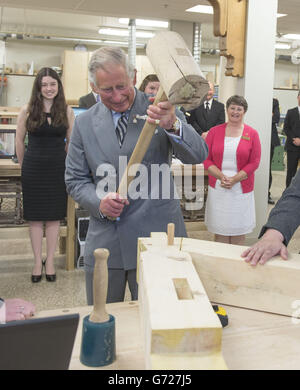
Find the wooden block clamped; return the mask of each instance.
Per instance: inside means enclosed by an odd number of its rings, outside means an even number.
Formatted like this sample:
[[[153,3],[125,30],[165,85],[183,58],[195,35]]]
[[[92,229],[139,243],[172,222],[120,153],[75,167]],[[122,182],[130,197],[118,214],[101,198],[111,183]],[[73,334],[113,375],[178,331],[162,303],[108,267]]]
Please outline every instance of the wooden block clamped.
[[[107,313],[105,308],[107,295],[108,280],[107,259],[109,255],[109,251],[106,249],[98,249],[94,251],[95,261],[93,285],[94,305],[92,313],[83,319],[82,339],[81,344],[80,361],[85,365],[95,367],[105,366],[113,363],[116,357],[115,330],[115,318]]]
[[[299,299],[300,261],[300,255],[296,254],[289,254],[289,261],[284,261],[278,256],[270,260],[264,266],[258,265],[254,267],[246,263],[240,254],[247,248],[243,246],[231,245],[207,241],[184,238],[182,242],[182,250],[187,252],[191,255],[194,265],[206,291],[210,300],[214,302],[267,312],[276,314],[280,314],[292,317],[295,310],[293,306]]]
[[[139,262],[139,300],[141,321],[144,338],[146,369],[227,369],[221,351],[222,335],[222,326],[209,300],[193,265],[191,256],[186,252],[180,251],[177,247],[148,245],[147,250],[140,251]]]
[[[243,77],[244,73],[245,38],[246,34],[247,0],[208,0],[214,8],[214,35],[220,37],[220,55],[227,57],[226,76]]]
[[[240,254],[247,248],[241,246],[224,244],[208,241],[178,237],[174,238],[174,245],[168,245],[168,237],[166,233],[155,233],[150,237],[138,239],[138,249],[139,300],[141,320],[141,328],[143,332],[146,367],[157,369],[217,369],[226,368],[221,349],[222,331],[226,332],[232,322],[228,320],[227,313],[220,304],[293,317],[298,316],[300,268],[300,254],[289,254],[289,261],[284,261],[278,256],[263,265],[252,266],[244,261]]]

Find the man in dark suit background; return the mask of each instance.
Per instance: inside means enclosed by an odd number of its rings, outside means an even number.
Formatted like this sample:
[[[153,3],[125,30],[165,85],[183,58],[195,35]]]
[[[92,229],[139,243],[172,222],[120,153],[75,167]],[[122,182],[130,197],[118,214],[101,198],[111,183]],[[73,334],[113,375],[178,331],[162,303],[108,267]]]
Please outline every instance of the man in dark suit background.
[[[90,83],[92,90],[90,93],[79,98],[79,107],[81,108],[85,108],[87,109],[91,107],[99,101],[100,101],[100,96],[95,92],[94,92],[92,83]]]
[[[287,165],[286,188],[290,185],[292,179],[295,175],[297,171],[298,163],[300,156],[300,92],[299,90],[297,100],[298,98],[298,106],[288,110],[285,118],[284,125],[284,132],[287,136],[286,145],[285,145],[287,153]]]
[[[279,123],[280,119],[280,115],[279,102],[276,98],[273,98],[272,120],[271,139],[270,161],[269,176],[269,184],[268,203],[271,204],[275,204],[274,200],[271,197],[270,189],[272,184],[272,173],[271,166],[275,147],[280,145],[280,140],[278,135],[277,126],[275,126]]]
[[[190,112],[190,116],[187,116],[188,123],[192,125],[197,132],[205,139],[209,129],[217,125],[221,124],[225,122],[225,109],[224,104],[217,101],[213,99],[214,91],[214,87],[212,83],[209,83],[210,88],[208,92],[207,97],[203,104],[198,107]]]

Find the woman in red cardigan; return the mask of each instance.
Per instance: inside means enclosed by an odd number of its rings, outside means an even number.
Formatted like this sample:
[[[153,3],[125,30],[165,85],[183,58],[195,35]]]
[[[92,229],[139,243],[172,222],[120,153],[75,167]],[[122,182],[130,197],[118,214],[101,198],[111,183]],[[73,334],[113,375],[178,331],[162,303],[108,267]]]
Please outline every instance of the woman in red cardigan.
[[[226,106],[228,122],[211,128],[207,135],[206,142],[209,148],[209,154],[203,165],[208,170],[209,182],[205,214],[205,223],[209,231],[215,234],[215,241],[239,245],[244,244],[246,234],[251,232],[256,225],[254,193],[254,172],[259,166],[261,154],[261,146],[257,131],[242,122],[248,107],[246,100],[242,96],[234,95],[228,99]]]

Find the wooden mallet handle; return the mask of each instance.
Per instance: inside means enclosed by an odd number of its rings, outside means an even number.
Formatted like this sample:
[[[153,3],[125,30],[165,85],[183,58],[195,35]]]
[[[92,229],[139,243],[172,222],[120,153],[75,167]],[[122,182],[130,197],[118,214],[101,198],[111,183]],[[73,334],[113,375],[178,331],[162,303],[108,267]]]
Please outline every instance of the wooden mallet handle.
[[[146,121],[141,132],[132,154],[125,171],[123,175],[117,192],[124,198],[128,198],[128,189],[131,182],[135,177],[139,167],[139,165],[142,161],[146,153],[151,141],[155,131],[157,124],[151,124]],[[168,100],[162,88],[161,86],[155,98],[153,105],[157,105],[159,102]],[[117,219],[113,217],[107,217],[109,220],[114,221]],[[130,175],[128,175],[129,169],[130,171]]]
[[[107,260],[110,252],[106,249],[101,248],[94,251],[95,261],[93,284],[94,308],[89,318],[91,322],[101,323],[109,321],[109,315],[106,311],[106,304],[108,281],[108,275]]]
[[[118,192],[122,197],[127,198],[127,194],[129,185],[136,175],[139,167],[138,166],[142,161],[146,153],[157,126],[157,124],[151,124],[146,121],[136,144],[130,159],[127,166],[125,173],[124,173],[119,186]],[[153,105],[157,105],[159,102],[168,100],[162,88],[161,86],[155,98]],[[128,173],[130,169],[130,177]]]

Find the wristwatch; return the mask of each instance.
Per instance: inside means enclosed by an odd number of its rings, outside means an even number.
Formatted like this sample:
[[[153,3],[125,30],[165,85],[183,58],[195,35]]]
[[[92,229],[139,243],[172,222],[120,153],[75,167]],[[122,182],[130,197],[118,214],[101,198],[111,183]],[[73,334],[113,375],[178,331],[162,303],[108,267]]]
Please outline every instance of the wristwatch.
[[[173,133],[178,133],[180,130],[180,121],[176,116],[176,121],[173,123],[172,128],[167,130],[168,132]]]
[[[5,302],[1,297],[0,300],[0,324],[2,324],[6,323],[6,313]]]

